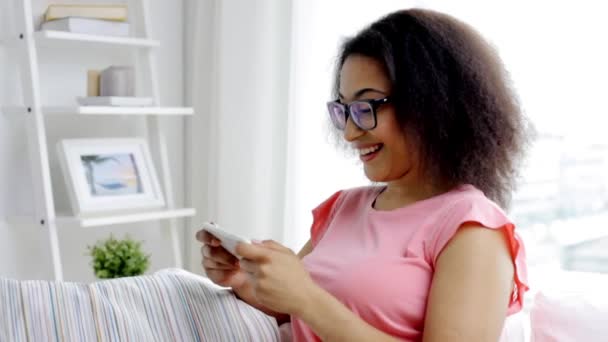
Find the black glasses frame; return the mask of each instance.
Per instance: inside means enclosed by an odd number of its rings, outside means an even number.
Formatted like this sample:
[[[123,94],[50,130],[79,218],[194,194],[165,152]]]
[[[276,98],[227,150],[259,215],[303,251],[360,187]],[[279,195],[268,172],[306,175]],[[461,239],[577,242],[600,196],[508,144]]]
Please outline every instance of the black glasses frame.
[[[342,103],[338,100],[327,102],[328,111],[330,116],[332,115],[332,109],[329,107],[332,105],[338,105],[344,108],[344,119],[345,127],[337,127],[334,121],[334,126],[340,130],[344,130],[348,121],[349,116],[351,116],[350,107],[359,103],[364,103],[369,104],[372,110],[373,122],[373,126],[370,128],[364,128],[358,125],[355,120],[352,120],[357,127],[362,130],[373,130],[377,125],[377,110],[380,106],[385,104],[390,103],[391,99],[390,95],[380,99],[358,100],[352,102],[347,104]]]

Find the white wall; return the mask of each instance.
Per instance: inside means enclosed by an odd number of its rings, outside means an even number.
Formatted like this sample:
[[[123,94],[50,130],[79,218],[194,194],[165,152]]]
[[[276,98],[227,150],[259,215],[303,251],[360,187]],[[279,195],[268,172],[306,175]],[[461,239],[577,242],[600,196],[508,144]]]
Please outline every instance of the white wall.
[[[26,134],[22,117],[2,114],[0,118],[0,276],[21,279],[49,279],[53,277],[47,231],[39,227],[9,225],[4,219],[9,215],[31,213],[32,189],[28,167]],[[63,48],[44,48],[39,50],[43,104],[71,104],[75,95],[84,95],[86,87],[86,69],[105,67],[110,64],[127,63],[130,59],[131,53],[123,49],[91,47],[81,48],[76,44]],[[113,233],[120,237],[127,233],[139,240],[144,240],[144,248],[151,256],[151,271],[172,266],[172,257],[170,245],[164,233],[155,222],[143,222],[138,224],[87,229],[59,229],[59,238],[66,280],[88,281],[94,279],[88,257],[84,256],[87,246]],[[161,100],[162,105],[182,105],[184,88],[183,45],[183,1],[149,1],[153,35],[162,42],[157,54]],[[113,137],[141,135],[145,132],[144,120],[140,118],[79,118],[71,116],[63,118],[50,118],[46,120],[53,186],[57,211],[65,211],[69,207],[62,176],[59,171],[55,154],[55,143],[60,138],[89,137]],[[176,204],[183,205],[184,181],[183,118],[166,118],[163,122],[169,145]],[[20,104],[19,76],[13,72],[17,67],[5,45],[0,45],[0,105]],[[10,11],[7,6],[12,0],[0,0],[0,32],[8,32]],[[47,5],[46,0],[34,0],[34,13],[39,15]]]

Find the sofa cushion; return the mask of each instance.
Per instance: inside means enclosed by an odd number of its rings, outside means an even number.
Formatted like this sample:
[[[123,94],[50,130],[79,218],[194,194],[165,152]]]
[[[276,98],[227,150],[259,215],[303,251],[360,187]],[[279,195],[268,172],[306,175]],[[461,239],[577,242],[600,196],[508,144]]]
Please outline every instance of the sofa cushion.
[[[122,278],[95,282],[90,284],[41,281],[18,281],[0,278],[0,341],[202,341],[279,341],[279,334],[276,320],[237,299],[229,290],[216,286],[207,279],[182,270],[171,269],[161,271],[149,276]]]
[[[543,276],[544,279],[550,279],[551,283],[545,282],[540,285],[540,289],[534,298],[534,303],[531,309],[531,337],[533,342],[578,342],[582,341],[589,342],[605,342],[608,338],[608,275],[574,272],[560,272]]]
[[[502,333],[499,342],[527,342],[527,327],[529,324],[529,318],[527,312],[523,311],[518,312],[518,313],[511,315],[506,318]]]

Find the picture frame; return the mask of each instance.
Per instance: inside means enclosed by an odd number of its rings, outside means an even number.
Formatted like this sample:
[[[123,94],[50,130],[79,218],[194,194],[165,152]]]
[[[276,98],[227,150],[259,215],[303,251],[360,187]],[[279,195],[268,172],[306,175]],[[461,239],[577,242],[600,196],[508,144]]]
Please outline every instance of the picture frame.
[[[86,216],[97,215],[117,211],[123,211],[149,209],[163,207],[165,203],[147,142],[144,138],[107,138],[103,139],[67,139],[59,141],[57,145],[58,155],[66,186],[68,191],[73,214],[77,216]]]

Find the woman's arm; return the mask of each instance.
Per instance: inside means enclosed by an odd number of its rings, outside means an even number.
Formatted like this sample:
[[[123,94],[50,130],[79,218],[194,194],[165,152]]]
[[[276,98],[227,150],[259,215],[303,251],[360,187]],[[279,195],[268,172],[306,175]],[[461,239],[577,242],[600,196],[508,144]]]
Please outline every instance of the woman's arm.
[[[498,341],[501,334],[513,288],[514,266],[508,247],[504,229],[495,230],[473,225],[462,226],[445,248],[438,258],[428,301],[423,340],[425,342],[461,341],[474,342]]]

